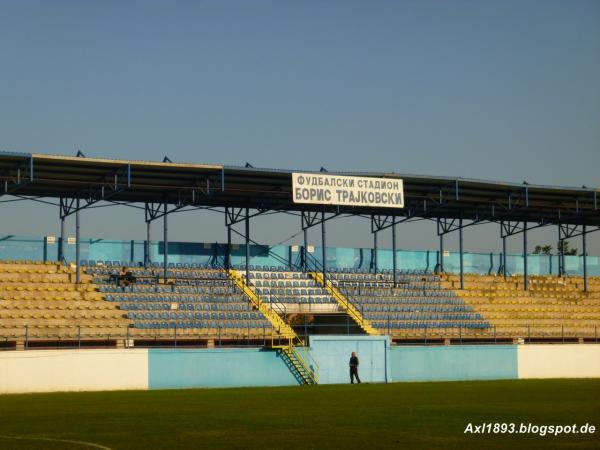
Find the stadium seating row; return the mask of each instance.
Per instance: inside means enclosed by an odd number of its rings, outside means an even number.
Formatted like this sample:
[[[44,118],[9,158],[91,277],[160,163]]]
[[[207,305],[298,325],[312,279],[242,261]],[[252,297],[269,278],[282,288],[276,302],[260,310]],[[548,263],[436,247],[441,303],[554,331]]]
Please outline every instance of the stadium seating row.
[[[264,315],[255,309],[223,269],[199,264],[173,264],[165,281],[160,263],[154,263],[146,269],[136,264],[128,268],[137,279],[133,284],[120,283],[117,276],[126,261],[87,261],[80,285],[74,285],[74,267],[53,262],[41,263],[30,261],[0,261],[0,326],[3,338],[12,333],[22,333],[26,326],[30,336],[72,336],[75,329],[83,327],[98,336],[127,332],[133,338],[169,332],[177,327],[180,337],[218,333],[225,339],[239,337],[239,330],[273,333],[271,325]],[[522,278],[466,274],[464,290],[459,289],[460,281],[456,275],[437,275],[421,271],[401,271],[396,274],[397,287],[393,285],[393,276],[389,271],[375,274],[364,271],[340,270],[329,273],[327,278],[377,330],[390,333],[393,338],[415,338],[424,333],[432,332],[439,336],[468,335],[474,337],[492,334],[514,338],[522,337],[526,333],[536,336],[594,336],[600,323],[600,276],[588,279],[588,293],[582,293],[583,280],[579,277],[531,277],[528,291],[524,291]],[[250,287],[267,303],[285,305],[287,312],[302,311],[302,305],[316,305],[314,312],[343,312],[343,308],[327,289],[308,273],[281,267],[250,266]]]
[[[489,324],[481,315],[476,312],[451,290],[443,289],[439,276],[423,273],[411,274],[412,276],[402,278],[402,287],[393,287],[393,279],[390,273],[378,274],[345,272],[331,272],[330,277],[333,284],[376,329],[387,329],[393,338],[399,330],[429,328],[439,329],[462,328],[479,330],[488,328]]]
[[[509,276],[506,280],[501,276],[467,274],[465,278],[465,290],[460,290],[460,279],[454,275],[444,275],[442,285],[448,289],[452,289],[463,298],[465,302],[489,321],[495,332],[501,335],[516,337],[527,335],[550,337],[559,337],[568,329],[569,334],[581,337],[594,337],[600,327],[600,277],[591,277],[588,283],[589,292],[582,292],[582,279],[577,277],[535,276],[530,277],[528,291],[523,291],[523,277]]]
[[[177,269],[168,271],[175,279],[167,279],[168,284],[159,283],[158,278],[147,278],[144,286],[137,278],[134,283],[122,285],[115,276],[119,274],[121,267],[115,262],[110,266],[93,265],[85,268],[86,272],[93,276],[107,303],[116,304],[126,315],[134,330],[133,335],[140,331],[166,331],[175,327],[180,329],[180,337],[191,333],[210,334],[213,329],[221,329],[221,338],[228,338],[227,330],[250,329],[265,329],[270,334],[272,330],[271,324],[259,311],[255,311],[239,289],[222,269],[183,264],[170,266]],[[162,276],[162,273],[154,268],[127,267],[127,271],[131,272],[135,277],[151,275]]]
[[[285,305],[287,311],[292,312],[296,310],[300,311],[299,305],[327,305],[323,311],[338,311],[337,302],[314,280],[308,274],[298,271],[284,270],[280,268],[275,271],[265,270],[264,267],[259,270],[249,272],[250,278],[250,284],[255,293],[262,297],[265,302]]]

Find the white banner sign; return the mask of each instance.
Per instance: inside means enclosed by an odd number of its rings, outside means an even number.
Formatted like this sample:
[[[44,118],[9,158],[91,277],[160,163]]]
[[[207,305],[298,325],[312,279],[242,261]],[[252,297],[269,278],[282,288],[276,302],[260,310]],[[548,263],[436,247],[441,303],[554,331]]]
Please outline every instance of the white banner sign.
[[[292,194],[294,203],[317,204],[398,208],[404,208],[403,180],[398,179],[330,175],[326,174],[292,173]]]

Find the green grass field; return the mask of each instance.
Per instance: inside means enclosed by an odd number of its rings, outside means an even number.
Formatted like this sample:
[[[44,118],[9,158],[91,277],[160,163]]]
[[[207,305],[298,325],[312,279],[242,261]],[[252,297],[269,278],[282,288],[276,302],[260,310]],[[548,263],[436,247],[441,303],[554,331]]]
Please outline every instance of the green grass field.
[[[348,385],[304,387],[222,389],[9,395],[0,396],[0,449],[56,448],[165,449],[194,448],[342,448],[361,449],[386,448],[600,448],[600,380],[520,380],[511,381],[425,383],[402,383],[383,385]],[[479,424],[485,422],[530,423],[542,425],[594,424],[597,429],[596,434],[551,436],[494,434],[463,434],[468,422]]]

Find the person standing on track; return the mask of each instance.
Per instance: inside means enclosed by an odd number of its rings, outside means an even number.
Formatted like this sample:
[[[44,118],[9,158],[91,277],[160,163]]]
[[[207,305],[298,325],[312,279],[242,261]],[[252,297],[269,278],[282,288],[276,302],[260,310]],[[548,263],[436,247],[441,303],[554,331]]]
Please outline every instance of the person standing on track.
[[[354,376],[356,379],[358,384],[362,383],[361,382],[358,373],[359,360],[355,352],[352,352],[351,357],[349,362],[350,372],[350,380],[351,384],[354,384]]]

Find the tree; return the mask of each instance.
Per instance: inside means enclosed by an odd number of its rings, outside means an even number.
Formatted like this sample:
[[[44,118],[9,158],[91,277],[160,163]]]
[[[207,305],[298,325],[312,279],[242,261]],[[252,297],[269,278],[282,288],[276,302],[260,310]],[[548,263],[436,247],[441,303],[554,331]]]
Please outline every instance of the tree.
[[[557,243],[557,248],[558,254],[563,254],[569,256],[573,255],[577,255],[577,248],[571,248],[569,242],[566,240],[562,240]]]
[[[536,245],[534,249],[533,254],[539,254],[550,255],[553,249],[554,248],[550,245],[543,245],[545,246]]]

